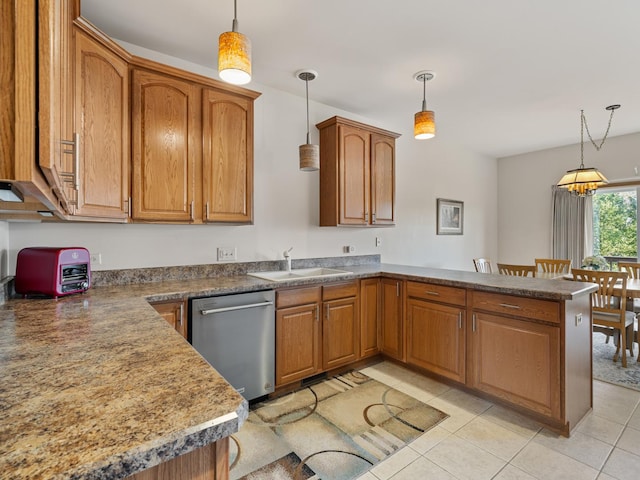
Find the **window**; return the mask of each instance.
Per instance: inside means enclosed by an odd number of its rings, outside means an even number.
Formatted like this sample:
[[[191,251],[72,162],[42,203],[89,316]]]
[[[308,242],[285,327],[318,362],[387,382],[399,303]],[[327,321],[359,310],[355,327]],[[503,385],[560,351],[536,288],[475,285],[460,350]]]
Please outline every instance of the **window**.
[[[603,256],[609,261],[613,269],[617,269],[617,262],[622,261],[637,261],[638,255],[638,217],[637,200],[639,187],[635,186],[599,188],[593,197],[593,254]]]

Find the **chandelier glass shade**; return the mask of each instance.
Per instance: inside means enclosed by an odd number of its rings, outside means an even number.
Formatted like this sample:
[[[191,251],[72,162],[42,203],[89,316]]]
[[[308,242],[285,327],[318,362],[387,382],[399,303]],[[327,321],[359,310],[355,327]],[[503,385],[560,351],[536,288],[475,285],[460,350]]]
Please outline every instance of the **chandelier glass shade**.
[[[611,112],[607,129],[600,144],[596,144],[590,134],[584,113],[581,109],[581,127],[580,158],[581,162],[579,168],[567,171],[557,184],[558,187],[567,189],[571,194],[583,197],[593,195],[598,188],[609,183],[606,177],[597,169],[593,167],[584,167],[584,130],[586,129],[588,135],[591,142],[598,152],[602,147],[607,137],[610,129],[614,111],[621,106],[616,104],[605,108]]]
[[[218,71],[221,79],[229,83],[237,85],[248,84],[251,80],[251,43],[248,37],[238,32],[238,24],[236,16],[236,0],[234,0],[234,17],[232,25],[232,31],[222,33],[219,37],[218,62]]]
[[[413,76],[415,80],[423,83],[423,98],[421,111],[417,112],[414,117],[414,135],[415,139],[425,139],[434,138],[436,130],[435,119],[435,114],[433,111],[427,110],[426,99],[426,82],[434,78],[435,74],[429,71],[422,71],[417,73]]]

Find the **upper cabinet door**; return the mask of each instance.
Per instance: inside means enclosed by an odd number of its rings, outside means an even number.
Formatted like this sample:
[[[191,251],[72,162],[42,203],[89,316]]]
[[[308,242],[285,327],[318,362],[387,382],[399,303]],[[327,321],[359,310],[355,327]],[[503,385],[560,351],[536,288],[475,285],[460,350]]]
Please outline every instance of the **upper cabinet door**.
[[[372,208],[371,219],[371,224],[378,225],[387,224],[391,225],[395,223],[394,207],[395,203],[395,138],[373,133],[371,136],[371,204]]]
[[[209,88],[204,88],[202,101],[203,153],[203,182],[204,222],[252,223],[253,219],[253,99]]]
[[[74,214],[77,193],[76,188],[78,181],[76,175],[77,159],[73,153],[77,147],[74,143],[73,108],[73,30],[72,25],[74,13],[73,2],[66,0],[39,0],[37,7],[38,46],[37,81],[38,103],[36,107],[36,115],[38,139],[38,164],[59,201],[65,213]]]
[[[339,163],[340,190],[339,194],[340,204],[340,223],[344,225],[365,225],[369,223],[370,175],[370,148],[369,133],[360,129],[345,125],[339,127],[339,145],[340,150]]]
[[[200,132],[200,88],[190,82],[157,72],[135,69],[133,73],[132,111],[133,193],[132,216],[133,220],[168,222],[193,222],[196,208],[194,191],[195,177],[195,163],[201,156],[198,139]]]
[[[77,175],[78,179],[77,204],[74,215],[106,218],[126,221],[128,217],[130,148],[129,99],[129,86],[128,65],[126,61],[80,30],[75,31],[75,131],[79,134]]]

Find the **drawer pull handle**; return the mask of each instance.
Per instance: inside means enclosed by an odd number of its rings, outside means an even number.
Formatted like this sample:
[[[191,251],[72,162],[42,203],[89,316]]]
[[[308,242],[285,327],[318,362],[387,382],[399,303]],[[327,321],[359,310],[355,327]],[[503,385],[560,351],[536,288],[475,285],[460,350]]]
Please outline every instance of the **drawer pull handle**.
[[[472,317],[472,330],[475,334],[476,330],[476,314],[473,314]]]
[[[518,305],[516,305],[510,304],[502,303],[498,305],[505,308],[516,309],[520,309],[522,308]]]
[[[431,291],[425,291],[425,295],[426,294],[434,296],[439,296],[440,294],[439,292]]]
[[[458,321],[459,329],[462,329],[462,312],[459,312],[458,317]]]

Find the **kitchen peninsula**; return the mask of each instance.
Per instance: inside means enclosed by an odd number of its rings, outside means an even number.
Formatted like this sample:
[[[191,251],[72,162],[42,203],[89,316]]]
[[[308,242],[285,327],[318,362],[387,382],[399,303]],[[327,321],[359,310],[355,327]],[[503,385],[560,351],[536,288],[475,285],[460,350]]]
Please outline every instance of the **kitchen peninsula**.
[[[128,278],[129,284],[94,286],[85,294],[57,299],[9,299],[0,307],[1,405],[0,469],[7,478],[154,478],[143,475],[160,465],[173,465],[198,451],[216,465],[217,473],[209,478],[228,478],[228,436],[238,430],[247,415],[247,404],[147,302],[179,300],[200,296],[317,285],[317,280],[270,282],[245,275],[247,268],[261,267],[255,263],[248,266],[236,264],[229,268],[219,265],[216,273],[201,266],[142,269],[119,272],[96,272],[96,279]],[[591,376],[590,293],[596,285],[562,280],[544,280],[375,263],[348,266],[350,282],[380,279],[393,282],[404,313],[398,318],[379,320],[397,322],[403,344],[397,361],[444,378],[452,378],[445,369],[438,370],[429,351],[419,345],[448,344],[444,351],[455,351],[463,375],[455,382],[463,388],[518,408],[567,435],[592,406]],[[443,338],[428,339],[425,334],[432,321],[442,327],[453,318],[458,346],[451,346],[448,329],[442,328]],[[530,371],[538,372],[533,385],[526,376]],[[527,347],[545,347],[543,356]],[[507,378],[515,368],[521,378]],[[514,353],[509,359],[500,357],[505,351]],[[272,268],[274,262],[265,262],[264,270]],[[166,276],[149,281],[153,274]],[[382,344],[380,353],[389,358]]]

